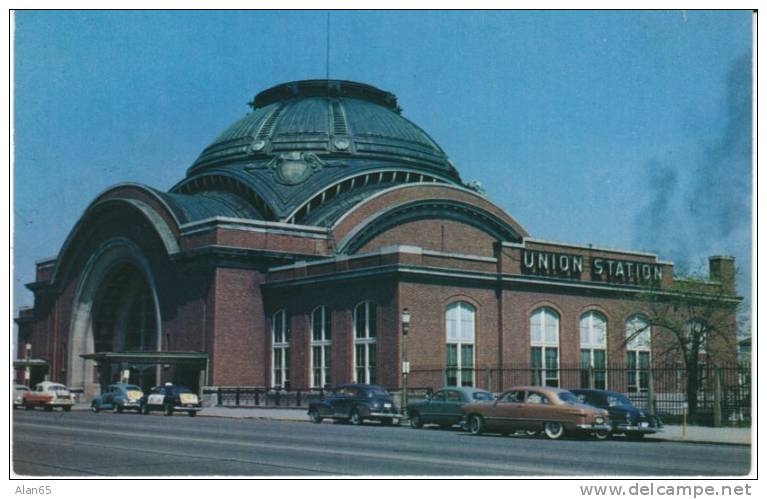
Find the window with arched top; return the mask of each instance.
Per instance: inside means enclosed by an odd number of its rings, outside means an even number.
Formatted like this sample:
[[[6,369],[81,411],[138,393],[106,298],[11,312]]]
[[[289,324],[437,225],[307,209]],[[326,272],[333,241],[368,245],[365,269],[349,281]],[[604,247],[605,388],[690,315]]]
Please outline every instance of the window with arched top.
[[[590,311],[581,315],[580,322],[580,346],[581,368],[581,387],[605,389],[607,382],[606,357],[607,335],[607,320],[600,312]]]
[[[559,387],[559,314],[550,307],[541,307],[532,312],[530,319],[530,331],[532,384]]]
[[[648,322],[642,316],[635,315],[626,320],[627,358],[626,368],[627,370],[627,390],[630,392],[643,392],[648,390],[649,384],[649,371],[651,363],[651,328]]]
[[[272,321],[272,386],[284,388],[288,386],[289,380],[290,354],[290,332],[288,326],[286,313],[283,309],[273,314]]]
[[[460,301],[447,305],[445,313],[446,337],[446,386],[475,386],[475,352],[474,348],[475,336],[476,308],[467,302]]]
[[[353,376],[354,381],[358,383],[376,384],[376,339],[377,333],[376,329],[377,325],[376,320],[376,306],[374,302],[367,301],[359,304],[355,307],[353,316],[354,328],[354,334],[353,363],[354,367]]]
[[[331,347],[332,343],[331,326],[331,313],[324,305],[313,309],[311,316],[310,372],[311,386],[317,388],[322,388],[331,383],[330,367],[331,365]]]

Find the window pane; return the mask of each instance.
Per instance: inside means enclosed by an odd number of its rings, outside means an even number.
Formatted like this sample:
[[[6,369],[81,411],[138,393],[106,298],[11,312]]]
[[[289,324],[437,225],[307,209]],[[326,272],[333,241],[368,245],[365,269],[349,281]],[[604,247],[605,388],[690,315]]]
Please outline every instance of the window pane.
[[[590,350],[582,349],[581,352],[581,367],[584,368],[588,368],[591,364],[591,359]]]
[[[324,337],[323,339],[328,341],[331,340],[331,318],[332,314],[330,312],[327,308],[323,307],[324,324]]]
[[[461,345],[461,368],[467,368],[472,369],[474,365],[473,345]]]
[[[554,370],[558,369],[558,349],[554,348],[545,348],[546,364],[546,370]]]
[[[321,308],[318,308],[313,311],[312,316],[312,341],[319,341],[321,338]]]
[[[530,323],[531,333],[531,342],[536,343],[540,343],[543,341],[542,326],[542,321],[543,311],[538,309],[531,317]]]
[[[447,354],[446,365],[448,367],[457,367],[457,355],[458,357],[457,348],[457,344],[448,344],[446,350]]]
[[[594,367],[598,369],[604,369],[606,366],[606,355],[605,350],[594,350],[593,353]]]
[[[355,338],[363,338],[365,335],[365,303],[358,305],[355,309]]]
[[[542,356],[541,347],[531,347],[531,367],[536,368],[542,368],[543,365],[542,360]]]
[[[376,337],[377,333],[376,328],[376,308],[374,303],[368,303],[368,314],[369,318],[368,323],[368,336],[372,338]]]

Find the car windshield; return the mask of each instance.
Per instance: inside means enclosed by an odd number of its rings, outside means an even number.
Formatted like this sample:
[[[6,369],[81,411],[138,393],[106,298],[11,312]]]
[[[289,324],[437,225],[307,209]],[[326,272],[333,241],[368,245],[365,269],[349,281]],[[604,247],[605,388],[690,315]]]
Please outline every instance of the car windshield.
[[[390,396],[387,391],[386,391],[382,389],[370,389],[367,393],[368,398],[389,398]]]
[[[66,387],[62,385],[53,385],[49,386],[49,388],[50,391],[60,392],[64,391],[68,391],[67,387]]]
[[[176,394],[188,393],[192,393],[190,389],[186,387],[174,387],[173,389],[173,393]]]
[[[625,397],[619,394],[607,394],[607,400],[609,407],[618,406],[632,406],[631,402]]]
[[[135,385],[127,385],[123,388],[125,388],[125,390],[132,390],[141,391],[141,388]]]
[[[558,396],[559,400],[568,404],[575,404],[580,403],[579,399],[573,394],[570,392],[562,392],[558,394]]]
[[[473,392],[471,397],[475,400],[494,400],[494,397],[488,392],[481,392],[477,391],[479,392]]]

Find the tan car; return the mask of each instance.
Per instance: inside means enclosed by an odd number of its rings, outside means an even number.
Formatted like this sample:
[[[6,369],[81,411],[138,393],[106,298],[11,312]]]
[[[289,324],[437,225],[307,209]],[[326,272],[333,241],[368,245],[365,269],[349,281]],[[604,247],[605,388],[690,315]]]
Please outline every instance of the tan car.
[[[534,386],[518,386],[507,390],[494,401],[470,403],[462,406],[464,417],[464,425],[471,433],[476,435],[486,432],[509,434],[519,431],[524,431],[531,435],[543,432],[549,439],[557,439],[568,433],[594,434],[598,439],[608,438],[611,428],[607,411],[583,404],[570,392],[564,389]]]

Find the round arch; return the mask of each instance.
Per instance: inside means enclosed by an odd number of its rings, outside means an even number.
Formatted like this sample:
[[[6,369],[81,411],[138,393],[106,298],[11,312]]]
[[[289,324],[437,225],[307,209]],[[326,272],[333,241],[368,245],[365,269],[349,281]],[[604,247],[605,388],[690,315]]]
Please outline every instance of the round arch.
[[[157,351],[161,349],[162,327],[159,301],[154,277],[149,262],[137,244],[127,238],[117,237],[103,242],[91,256],[85,265],[75,291],[69,331],[69,338],[67,382],[69,386],[83,386],[86,396],[98,393],[99,385],[94,380],[92,375],[95,365],[93,361],[84,359],[81,355],[95,353],[94,318],[97,300],[102,293],[104,286],[118,267],[125,265],[133,266],[143,280],[147,288],[153,310],[153,317],[156,331],[154,341]],[[116,320],[125,321],[125,317],[120,317]],[[124,343],[124,337],[117,340]]]

